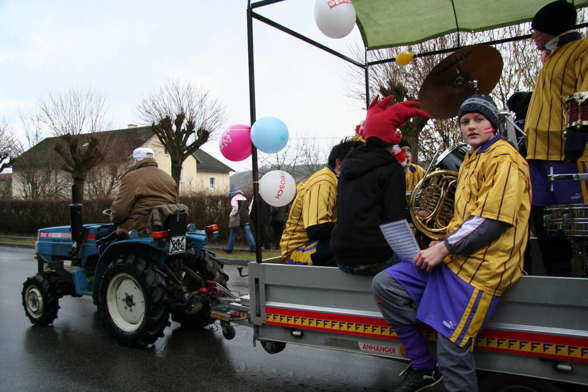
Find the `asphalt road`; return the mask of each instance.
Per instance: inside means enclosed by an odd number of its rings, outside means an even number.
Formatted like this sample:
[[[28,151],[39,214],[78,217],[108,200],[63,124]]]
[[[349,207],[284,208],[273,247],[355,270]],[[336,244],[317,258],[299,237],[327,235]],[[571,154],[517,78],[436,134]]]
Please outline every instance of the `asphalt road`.
[[[221,391],[240,392],[259,391],[300,392],[393,391],[403,364],[389,360],[356,354],[291,345],[277,355],[268,355],[260,346],[252,347],[252,329],[237,325],[237,337],[230,341],[224,340],[219,329],[213,327],[197,332],[184,330],[175,323],[165,330],[165,336],[151,348],[142,350],[120,347],[107,335],[96,316],[96,310],[90,299],[65,297],[60,302],[59,316],[52,327],[42,328],[33,326],[25,316],[21,303],[21,291],[24,280],[36,272],[32,249],[0,247],[0,392],[23,391],[159,391]],[[228,267],[233,290],[247,292],[246,279],[237,276],[235,267]]]

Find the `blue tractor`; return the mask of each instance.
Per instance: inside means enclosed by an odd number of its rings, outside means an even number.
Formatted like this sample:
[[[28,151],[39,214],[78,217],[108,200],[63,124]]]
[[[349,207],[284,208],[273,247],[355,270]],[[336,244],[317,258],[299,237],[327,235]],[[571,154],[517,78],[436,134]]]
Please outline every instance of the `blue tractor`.
[[[149,237],[140,237],[133,231],[128,238],[107,243],[105,233],[114,234],[113,226],[109,224],[81,224],[80,205],[72,205],[72,226],[62,226],[39,229],[36,246],[37,274],[25,280],[22,291],[22,302],[27,316],[33,324],[40,326],[50,326],[58,315],[60,297],[68,295],[76,297],[91,296],[106,327],[119,343],[126,346],[143,347],[155,342],[170,323],[169,318],[189,328],[201,328],[216,321],[210,317],[212,303],[227,293],[226,284],[228,277],[223,271],[223,266],[213,253],[205,249],[209,236],[218,234],[218,225],[207,226],[205,230],[196,230],[194,225],[186,225],[186,211],[170,214],[162,226],[154,229]],[[225,338],[235,334],[230,325],[221,324]]]

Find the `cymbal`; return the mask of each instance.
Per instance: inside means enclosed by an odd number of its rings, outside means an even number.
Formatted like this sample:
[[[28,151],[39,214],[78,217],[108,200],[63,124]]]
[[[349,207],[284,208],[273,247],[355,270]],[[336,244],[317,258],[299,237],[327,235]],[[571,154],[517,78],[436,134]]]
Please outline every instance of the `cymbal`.
[[[427,76],[421,87],[418,100],[422,103],[421,108],[431,114],[434,118],[441,119],[448,118],[456,115],[462,102],[469,96],[475,93],[489,94],[499,81],[503,66],[503,60],[498,50],[493,47],[485,45],[479,45],[461,49],[455,52],[436,65]]]

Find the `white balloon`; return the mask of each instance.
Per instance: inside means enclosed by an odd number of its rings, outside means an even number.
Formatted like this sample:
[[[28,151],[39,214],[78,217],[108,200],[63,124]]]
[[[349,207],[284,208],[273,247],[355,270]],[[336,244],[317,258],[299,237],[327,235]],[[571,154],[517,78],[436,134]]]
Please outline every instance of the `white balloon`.
[[[349,34],[354,28],[356,21],[356,12],[351,0],[316,0],[315,5],[314,14],[316,23],[321,32],[332,38],[341,38]]]
[[[296,192],[296,184],[294,178],[287,172],[280,170],[274,170],[267,173],[260,179],[259,186],[259,193],[263,200],[270,205],[275,207],[279,207],[287,205],[294,199]]]

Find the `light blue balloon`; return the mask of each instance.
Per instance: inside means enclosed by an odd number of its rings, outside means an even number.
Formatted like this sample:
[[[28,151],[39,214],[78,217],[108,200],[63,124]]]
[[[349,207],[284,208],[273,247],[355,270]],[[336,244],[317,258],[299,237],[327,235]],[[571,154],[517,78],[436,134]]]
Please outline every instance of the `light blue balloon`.
[[[255,122],[251,128],[251,139],[256,148],[266,153],[274,153],[278,152],[284,148],[288,141],[288,130],[284,122],[274,117],[267,116],[269,117],[262,117]]]

